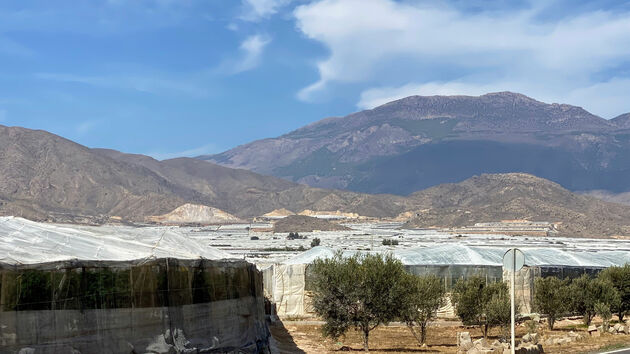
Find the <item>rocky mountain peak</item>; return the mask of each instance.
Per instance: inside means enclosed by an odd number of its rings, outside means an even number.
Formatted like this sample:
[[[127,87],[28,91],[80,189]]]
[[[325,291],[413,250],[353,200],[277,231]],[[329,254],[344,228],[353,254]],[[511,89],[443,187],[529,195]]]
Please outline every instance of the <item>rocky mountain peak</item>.
[[[612,119],[611,122],[617,126],[618,127],[624,129],[630,129],[630,113],[626,113]]]

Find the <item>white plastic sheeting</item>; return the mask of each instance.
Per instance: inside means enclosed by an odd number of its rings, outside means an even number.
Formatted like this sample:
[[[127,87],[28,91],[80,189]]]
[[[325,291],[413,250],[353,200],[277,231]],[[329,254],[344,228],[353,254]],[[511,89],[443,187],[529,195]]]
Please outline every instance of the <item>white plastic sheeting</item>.
[[[502,257],[509,247],[496,247],[474,246],[451,244],[445,244],[436,246],[397,250],[392,251],[393,255],[405,265],[453,265],[486,266],[502,266]],[[630,263],[630,252],[626,251],[592,250],[581,251],[574,249],[531,247],[521,247],[525,255],[525,263],[529,266],[556,266],[579,267],[601,268]],[[309,264],[318,258],[330,258],[336,253],[335,249],[319,246],[300,254],[282,264]],[[344,256],[349,256],[358,252],[357,251],[343,251]]]
[[[0,262],[11,264],[31,264],[75,259],[86,260],[132,260],[148,258],[165,258],[194,259],[203,258],[212,260],[231,258],[230,254],[203,244],[179,231],[177,227],[156,227],[100,226],[86,226],[40,223],[16,217],[0,217]]]
[[[406,265],[454,265],[487,266],[501,266],[504,253],[509,249],[505,247],[482,247],[450,244],[423,248],[416,248],[408,250],[395,251],[394,255]],[[602,268],[630,263],[630,252],[622,251],[589,250],[581,251],[573,249],[549,248],[526,248],[521,248],[525,255],[525,265],[530,266],[554,266]]]

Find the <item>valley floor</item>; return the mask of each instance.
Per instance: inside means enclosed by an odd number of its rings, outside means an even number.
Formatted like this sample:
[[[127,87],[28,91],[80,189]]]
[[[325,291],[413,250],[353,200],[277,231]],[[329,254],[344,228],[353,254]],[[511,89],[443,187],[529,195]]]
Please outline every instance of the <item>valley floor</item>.
[[[482,337],[481,332],[478,328],[467,328],[456,322],[439,321],[430,326],[427,336],[427,347],[419,346],[407,328],[403,325],[394,324],[380,327],[373,331],[370,336],[370,353],[457,353],[456,338],[456,332],[469,331],[474,340]],[[298,353],[333,353],[347,351],[357,352],[362,351],[362,338],[360,333],[353,330],[349,331],[346,337],[335,340],[321,337],[321,323],[316,321],[285,321],[278,321],[270,327],[273,338],[273,352],[281,354]],[[582,340],[566,344],[542,345],[546,353],[595,353],[622,348],[630,347],[630,335],[619,335],[605,334],[599,337],[590,337],[579,320],[566,320],[558,322],[553,332],[541,327],[538,332],[545,338],[549,336],[566,336],[571,330],[584,336]],[[499,329],[492,329],[489,338],[490,343],[503,335]],[[517,338],[523,336],[526,332],[524,327],[520,325],[517,329]]]

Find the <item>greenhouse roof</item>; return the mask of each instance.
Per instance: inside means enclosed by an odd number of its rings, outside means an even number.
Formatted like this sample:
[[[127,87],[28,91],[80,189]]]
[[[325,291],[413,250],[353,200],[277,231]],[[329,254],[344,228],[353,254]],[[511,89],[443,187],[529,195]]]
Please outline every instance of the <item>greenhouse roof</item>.
[[[450,244],[424,247],[393,251],[393,255],[407,265],[460,265],[483,266],[501,266],[504,253],[509,249],[505,247],[485,247]],[[579,250],[547,247],[543,248],[519,248],[525,253],[525,264],[529,266],[555,266],[578,267],[596,267],[600,268],[630,263],[630,252],[624,251]],[[317,258],[329,258],[336,253],[334,249],[319,246],[311,249],[291,259],[284,262],[284,264],[306,264],[311,263]],[[343,254],[347,256],[355,253],[355,251],[347,251]]]
[[[11,264],[29,264],[77,259],[82,260],[108,260],[119,261],[168,257],[184,259],[218,259],[233,258],[227,253],[212,247],[204,245],[180,232],[177,227],[158,227],[100,226],[89,226],[40,223],[16,217],[0,217],[0,262]]]

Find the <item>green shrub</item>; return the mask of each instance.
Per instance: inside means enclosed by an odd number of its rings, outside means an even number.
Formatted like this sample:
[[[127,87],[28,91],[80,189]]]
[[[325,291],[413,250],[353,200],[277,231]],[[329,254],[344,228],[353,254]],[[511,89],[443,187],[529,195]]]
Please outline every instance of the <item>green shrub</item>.
[[[397,240],[387,239],[383,239],[382,241],[382,245],[388,246],[397,245],[399,244],[399,241]]]
[[[618,303],[611,306],[611,310],[618,315],[619,321],[623,321],[624,316],[630,312],[630,264],[627,264],[622,267],[611,267],[604,270],[598,276],[600,279],[610,281],[619,294],[620,298]]]

